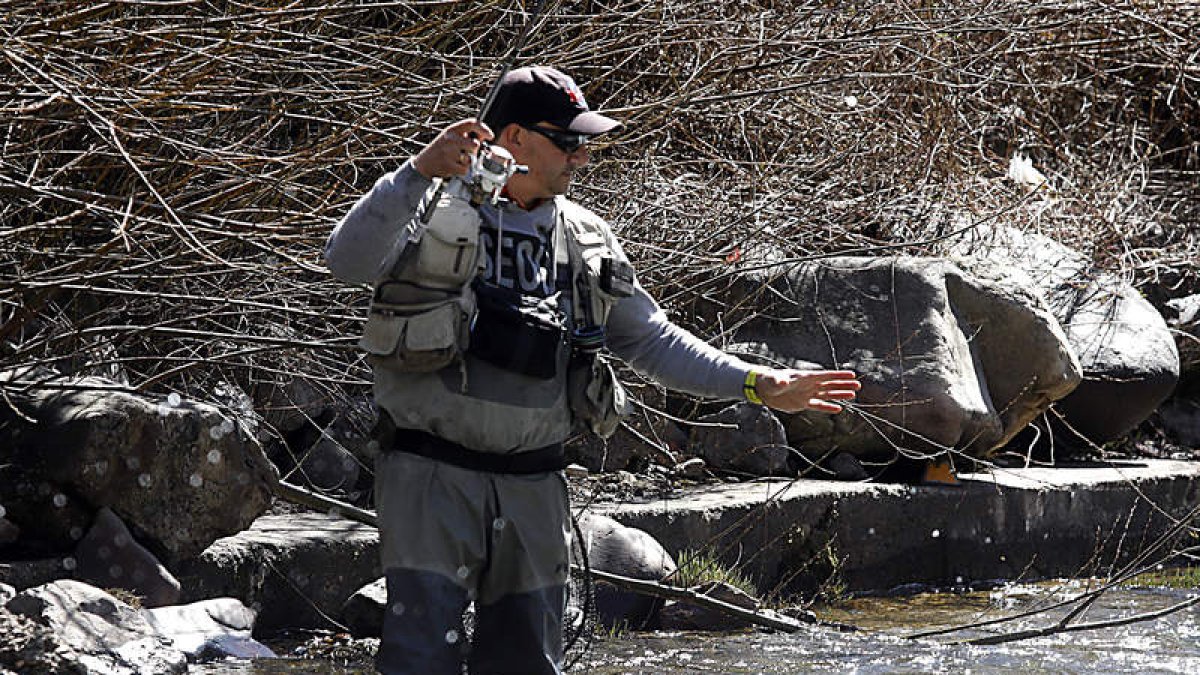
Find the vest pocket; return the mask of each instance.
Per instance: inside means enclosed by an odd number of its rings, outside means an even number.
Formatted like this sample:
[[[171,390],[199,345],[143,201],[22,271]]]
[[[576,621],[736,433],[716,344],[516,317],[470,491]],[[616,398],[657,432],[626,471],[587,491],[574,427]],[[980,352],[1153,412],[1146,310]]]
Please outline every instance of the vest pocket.
[[[425,233],[418,247],[415,274],[424,283],[436,285],[460,286],[476,275],[479,263],[479,215],[466,201],[450,196],[443,196],[432,216]]]
[[[470,354],[504,370],[543,380],[552,379],[557,376],[567,341],[567,331],[557,306],[557,295],[546,298],[524,295],[514,290],[493,286],[480,281],[473,284],[478,304],[478,319],[470,346]]]
[[[420,309],[377,302],[373,305],[359,346],[367,352],[372,365],[387,365],[403,372],[430,372],[438,370],[460,359],[469,344],[470,326],[475,312],[474,295],[468,288],[462,294]]]
[[[574,354],[568,372],[567,392],[569,404],[576,420],[580,421],[601,438],[608,438],[615,432],[624,418],[629,414],[631,406],[627,394],[611,366],[601,358],[595,355]]]

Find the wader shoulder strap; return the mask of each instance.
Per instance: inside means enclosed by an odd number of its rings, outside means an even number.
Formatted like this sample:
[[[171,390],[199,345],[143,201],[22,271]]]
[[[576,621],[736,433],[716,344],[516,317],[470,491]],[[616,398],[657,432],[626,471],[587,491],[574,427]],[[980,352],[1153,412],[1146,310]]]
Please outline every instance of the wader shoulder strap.
[[[589,274],[575,230],[578,226],[573,219],[568,219],[565,214],[564,204],[560,202],[557,209],[555,238],[563,240],[568,256],[571,282],[574,324],[577,328],[598,325],[593,310]]]

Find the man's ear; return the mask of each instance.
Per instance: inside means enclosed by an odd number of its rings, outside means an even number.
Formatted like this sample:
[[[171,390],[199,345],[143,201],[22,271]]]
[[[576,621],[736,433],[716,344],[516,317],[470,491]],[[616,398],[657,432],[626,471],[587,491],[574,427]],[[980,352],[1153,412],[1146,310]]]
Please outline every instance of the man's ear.
[[[511,151],[522,146],[526,142],[524,130],[519,124],[509,123],[499,133],[496,142]]]
[[[531,149],[529,141],[529,132],[518,124],[510,123],[499,134],[495,143],[508,150],[519,163],[524,163]]]

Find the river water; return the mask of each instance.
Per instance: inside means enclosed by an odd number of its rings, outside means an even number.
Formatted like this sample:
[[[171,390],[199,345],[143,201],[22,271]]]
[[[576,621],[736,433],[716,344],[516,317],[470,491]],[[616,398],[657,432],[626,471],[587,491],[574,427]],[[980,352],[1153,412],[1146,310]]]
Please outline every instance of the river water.
[[[586,656],[568,672],[607,675],[646,673],[797,673],[821,672],[888,673],[1167,673],[1200,673],[1200,607],[1196,606],[1157,619],[1103,629],[1053,635],[993,646],[953,644],[957,640],[1054,625],[1066,610],[1059,609],[995,626],[916,640],[905,636],[939,627],[958,626],[1044,608],[1053,603],[1078,597],[1096,582],[1070,581],[1029,585],[1008,585],[989,591],[916,595],[892,598],[859,598],[828,608],[814,608],[821,620],[856,626],[856,631],[814,625],[792,634],[753,632],[730,634],[692,633],[627,633],[617,638],[596,638]],[[1197,594],[1196,589],[1124,588],[1108,592],[1075,622],[1093,622],[1137,615],[1169,607]],[[374,672],[367,667],[339,666],[327,661],[276,660],[194,666],[191,672],[254,675],[345,675]]]

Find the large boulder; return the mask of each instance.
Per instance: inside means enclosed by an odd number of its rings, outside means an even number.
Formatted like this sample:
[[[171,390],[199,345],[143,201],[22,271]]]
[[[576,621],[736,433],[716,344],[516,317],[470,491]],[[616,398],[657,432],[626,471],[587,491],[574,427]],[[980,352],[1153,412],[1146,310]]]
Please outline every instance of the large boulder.
[[[78,654],[78,662],[86,668],[83,672],[109,673],[113,675],[160,675],[187,671],[186,655],[172,647],[169,640],[159,635],[138,611],[103,591],[83,583],[71,580],[61,580],[46,585],[28,589],[9,600],[5,606],[7,610],[22,615],[51,630],[57,640]]]
[[[861,457],[893,457],[898,447],[933,453],[955,448],[983,457],[1000,447],[1079,383],[1080,368],[1057,321],[1040,297],[1000,273],[970,274],[943,259],[908,257],[879,258],[847,257],[742,272],[727,295],[754,311],[737,330],[733,351],[767,362],[798,367],[848,367],[858,372],[863,382],[855,410],[835,416],[807,412],[783,417],[790,444],[814,456],[840,451]]]
[[[321,629],[338,628],[333,620],[348,597],[365,584],[380,577],[377,529],[341,517],[332,511],[328,513],[302,512],[266,515],[256,520],[249,529],[217,541],[196,558],[183,561],[174,569],[183,586],[183,601],[190,602],[216,597],[236,597],[256,611],[256,631],[267,632],[285,629]]]
[[[68,494],[85,502],[93,510],[109,506],[149,547],[173,561],[196,555],[218,538],[243,530],[269,506],[276,474],[257,441],[234,420],[214,407],[172,396],[158,399],[127,393],[108,381],[92,378],[15,383],[10,375],[4,384],[9,405],[0,406],[0,428],[9,428],[10,440],[0,443],[0,466],[9,460],[51,487],[37,490],[26,498],[49,513],[69,502]]]
[[[1030,290],[1043,296],[1062,328],[1082,368],[1083,378],[1078,387],[1053,407],[1063,423],[1052,427],[1056,443],[1075,445],[1099,444],[1122,437],[1149,416],[1172,392],[1179,378],[1180,363],[1175,341],[1161,314],[1132,286],[1116,276],[1096,270],[1085,256],[1042,234],[1002,226],[978,229],[954,242],[950,249],[959,264],[971,270],[1002,267],[1010,277],[1028,285]]]

